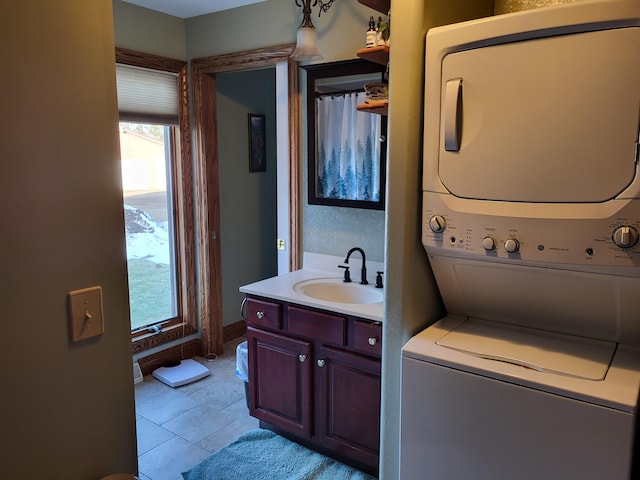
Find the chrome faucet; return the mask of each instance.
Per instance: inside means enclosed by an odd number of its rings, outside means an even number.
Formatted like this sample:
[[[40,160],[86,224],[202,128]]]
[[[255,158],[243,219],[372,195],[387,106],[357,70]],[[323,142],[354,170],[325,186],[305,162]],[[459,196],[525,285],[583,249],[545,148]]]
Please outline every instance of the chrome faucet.
[[[345,259],[344,263],[348,265],[350,256],[356,251],[360,253],[362,258],[361,279],[360,284],[364,285],[368,284],[367,277],[366,264],[366,260],[365,253],[362,248],[354,247],[349,250]]]

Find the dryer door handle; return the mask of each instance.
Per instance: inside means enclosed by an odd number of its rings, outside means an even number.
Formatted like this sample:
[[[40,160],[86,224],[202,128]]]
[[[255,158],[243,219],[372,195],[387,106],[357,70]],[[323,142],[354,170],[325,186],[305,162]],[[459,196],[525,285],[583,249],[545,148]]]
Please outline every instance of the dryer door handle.
[[[446,151],[459,151],[462,129],[462,78],[447,80],[446,85],[444,103],[444,138]]]

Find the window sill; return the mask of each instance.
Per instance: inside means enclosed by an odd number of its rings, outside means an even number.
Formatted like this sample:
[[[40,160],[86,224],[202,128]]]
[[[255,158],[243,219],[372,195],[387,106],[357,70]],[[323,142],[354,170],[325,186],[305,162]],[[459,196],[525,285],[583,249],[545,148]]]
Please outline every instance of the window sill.
[[[179,323],[163,327],[162,331],[157,333],[151,332],[132,337],[132,352],[134,355],[145,351],[146,350],[174,341],[179,340],[187,336],[197,333],[197,329],[186,323]]]

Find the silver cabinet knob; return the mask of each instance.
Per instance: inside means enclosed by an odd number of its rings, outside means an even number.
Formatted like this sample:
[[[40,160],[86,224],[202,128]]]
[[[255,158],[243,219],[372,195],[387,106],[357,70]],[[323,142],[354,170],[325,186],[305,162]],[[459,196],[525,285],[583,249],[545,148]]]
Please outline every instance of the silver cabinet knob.
[[[302,354],[301,353],[298,357],[299,361],[300,362],[302,363],[306,361],[306,355]]]
[[[256,316],[258,319],[262,319],[265,315],[266,314],[262,311],[258,311],[256,312]]]
[[[322,367],[321,368],[325,366],[325,360],[321,359],[318,359],[317,362],[318,367]]]
[[[377,341],[377,338],[373,337],[369,337],[368,340],[369,345],[373,346],[376,345]]]

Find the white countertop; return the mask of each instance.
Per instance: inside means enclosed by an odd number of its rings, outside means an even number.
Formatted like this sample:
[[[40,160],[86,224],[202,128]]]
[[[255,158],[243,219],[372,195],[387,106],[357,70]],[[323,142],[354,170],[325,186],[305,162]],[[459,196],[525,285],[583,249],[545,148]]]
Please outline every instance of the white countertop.
[[[343,271],[337,266],[344,264],[344,258],[335,256],[305,252],[303,258],[303,269],[263,280],[240,287],[240,292],[279,300],[339,313],[356,316],[379,322],[383,321],[383,301],[377,303],[363,304],[357,304],[326,301],[313,298],[298,292],[293,287],[300,282],[316,279],[323,279],[341,282]],[[366,261],[367,277],[370,284],[360,288],[370,288],[383,293],[383,290],[375,288],[376,271],[383,271],[383,263]],[[357,254],[350,259],[351,275],[354,284],[358,284],[360,276],[361,262],[360,256]]]

